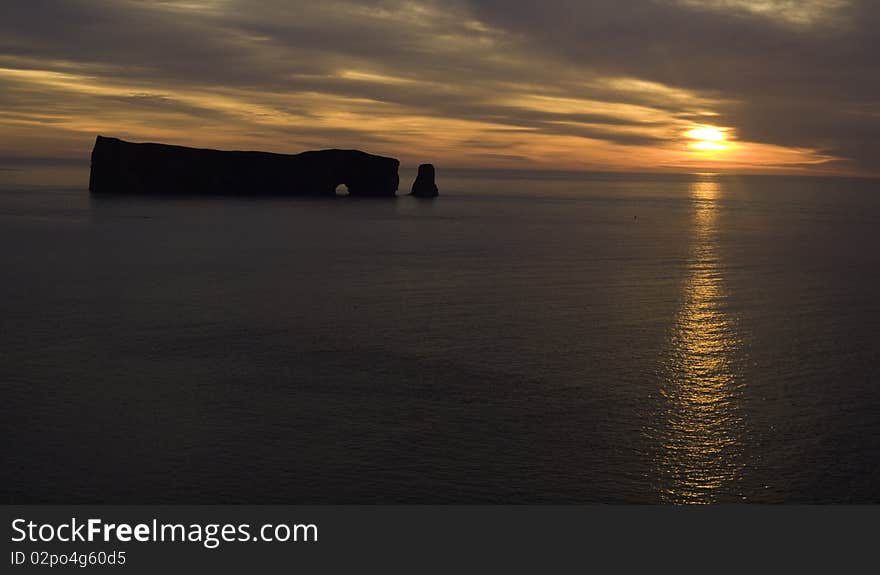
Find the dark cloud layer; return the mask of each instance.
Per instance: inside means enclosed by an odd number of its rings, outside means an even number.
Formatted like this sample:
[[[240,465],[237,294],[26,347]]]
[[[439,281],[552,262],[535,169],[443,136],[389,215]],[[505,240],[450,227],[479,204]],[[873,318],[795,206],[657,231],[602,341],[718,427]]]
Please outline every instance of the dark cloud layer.
[[[872,49],[880,22],[880,4],[864,0],[795,3],[781,0],[546,0],[541,3],[505,0],[310,2],[223,0],[157,1],[106,0],[14,1],[5,4],[0,28],[0,120],[8,136],[0,141],[3,155],[35,156],[34,146],[55,142],[52,154],[78,153],[90,131],[112,129],[135,138],[198,134],[197,143],[279,143],[273,149],[368,143],[381,152],[416,156],[444,153],[452,160],[466,154],[513,162],[573,149],[569,168],[580,162],[625,162],[630,148],[643,150],[643,169],[667,160],[657,150],[667,150],[672,165],[686,156],[682,142],[687,126],[705,123],[731,128],[737,139],[767,153],[791,148],[790,165],[816,163],[846,172],[877,173],[880,75]]]

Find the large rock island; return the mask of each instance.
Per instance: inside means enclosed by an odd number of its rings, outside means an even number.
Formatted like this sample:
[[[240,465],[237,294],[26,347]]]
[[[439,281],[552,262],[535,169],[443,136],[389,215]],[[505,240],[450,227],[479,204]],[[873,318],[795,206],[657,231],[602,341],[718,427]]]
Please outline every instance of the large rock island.
[[[150,143],[132,143],[117,139],[98,136],[91,157],[90,192],[97,193],[289,195],[333,196],[338,185],[345,184],[351,196],[395,197],[399,182],[399,160],[370,154],[357,150],[331,150],[309,151],[294,155],[247,151],[223,151]]]

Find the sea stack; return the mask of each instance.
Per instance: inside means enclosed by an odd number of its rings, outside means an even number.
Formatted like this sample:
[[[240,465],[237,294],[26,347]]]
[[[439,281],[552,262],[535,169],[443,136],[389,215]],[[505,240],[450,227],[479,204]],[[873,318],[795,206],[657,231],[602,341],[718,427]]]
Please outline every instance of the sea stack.
[[[411,195],[418,197],[431,198],[438,196],[438,189],[435,183],[435,169],[433,164],[421,164],[418,169],[417,176],[412,186]]]
[[[335,197],[337,185],[345,184],[350,196],[395,197],[399,183],[399,161],[394,158],[373,155],[362,151],[337,149],[309,151],[293,155],[251,151],[223,151],[192,148],[153,143],[132,143],[113,138],[98,136],[91,157],[90,192],[97,194],[210,194],[320,196]]]

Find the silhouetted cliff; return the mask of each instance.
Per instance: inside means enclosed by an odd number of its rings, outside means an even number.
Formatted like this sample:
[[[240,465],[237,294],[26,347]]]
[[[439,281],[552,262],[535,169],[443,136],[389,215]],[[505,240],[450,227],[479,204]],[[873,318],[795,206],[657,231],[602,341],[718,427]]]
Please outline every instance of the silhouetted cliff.
[[[196,194],[290,195],[333,196],[338,185],[345,184],[352,196],[394,196],[399,186],[398,159],[373,155],[357,150],[332,150],[309,151],[294,155],[244,151],[223,151],[191,148],[152,143],[132,143],[113,138],[98,136],[91,157],[91,171],[89,189],[94,193]]]
[[[438,189],[435,183],[435,167],[431,164],[421,164],[418,169],[417,176],[411,188],[411,195],[419,197],[434,197],[438,196]]]

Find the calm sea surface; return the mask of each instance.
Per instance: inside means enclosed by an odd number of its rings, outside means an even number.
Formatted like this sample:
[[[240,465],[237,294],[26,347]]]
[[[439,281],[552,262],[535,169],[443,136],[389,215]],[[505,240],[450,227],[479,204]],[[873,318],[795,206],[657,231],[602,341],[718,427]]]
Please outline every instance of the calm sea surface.
[[[356,199],[94,198],[80,185],[20,184],[12,171],[0,176],[0,434],[0,498],[4,502],[178,502],[317,503],[454,502],[880,502],[880,182],[776,177],[451,175],[439,170],[437,201]]]

